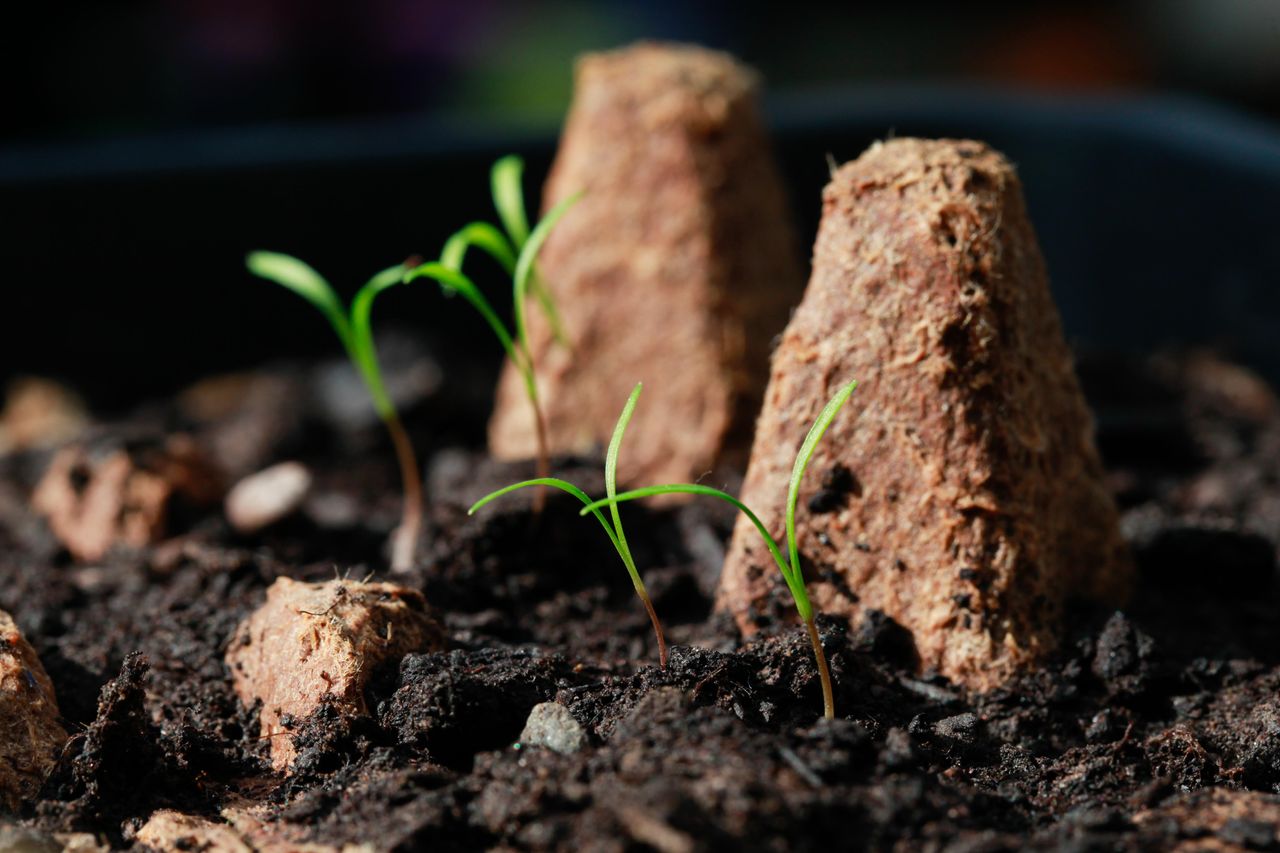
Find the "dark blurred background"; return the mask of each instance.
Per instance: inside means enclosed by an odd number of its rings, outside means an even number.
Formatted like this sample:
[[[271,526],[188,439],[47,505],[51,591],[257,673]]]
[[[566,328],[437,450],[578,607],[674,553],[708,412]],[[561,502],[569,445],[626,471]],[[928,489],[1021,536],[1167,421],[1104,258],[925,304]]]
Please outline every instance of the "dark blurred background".
[[[1213,343],[1274,375],[1280,374],[1280,3],[1275,0],[1163,0],[853,4],[629,2],[315,2],[311,0],[33,3],[0,34],[7,90],[0,116],[0,195],[5,222],[0,257],[6,284],[0,379],[29,372],[62,377],[103,408],[168,391],[203,373],[240,368],[274,356],[316,353],[334,345],[326,328],[290,295],[250,280],[241,267],[245,250],[261,247],[299,253],[349,294],[367,275],[412,253],[432,254],[452,229],[488,211],[486,169],[496,155],[515,150],[529,158],[528,191],[534,195],[553,153],[556,131],[570,99],[574,56],[644,38],[690,41],[729,50],[763,73],[767,112],[803,239],[813,235],[828,153],[849,160],[876,138],[895,133],[982,137],[1018,162],[1070,336],[1081,345],[1140,350],[1169,343]],[[378,321],[422,333],[437,350],[497,361],[497,348],[473,344],[483,331],[466,312],[424,287],[384,297]]]

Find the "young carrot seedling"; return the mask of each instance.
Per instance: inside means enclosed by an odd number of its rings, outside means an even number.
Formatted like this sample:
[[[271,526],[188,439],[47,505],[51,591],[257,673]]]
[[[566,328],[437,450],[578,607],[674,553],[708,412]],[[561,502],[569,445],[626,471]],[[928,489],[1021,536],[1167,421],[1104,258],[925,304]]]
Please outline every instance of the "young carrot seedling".
[[[647,590],[637,569],[624,533],[617,506],[610,503],[611,524],[582,489],[560,478],[541,477],[511,485],[493,492],[480,499],[469,509],[469,515],[499,497],[522,488],[531,487],[554,487],[571,494],[587,506],[596,508],[582,510],[584,515],[589,511],[597,518],[617,551],[632,581],[635,591],[642,602],[651,621],[657,641],[661,666],[665,668],[667,660],[667,649],[663,630]],[[613,499],[616,494],[616,476],[618,456],[624,434],[642,390],[642,384],[637,384],[630,396],[615,427],[608,449],[605,462],[605,480],[607,496]]]
[[[776,563],[792,595],[798,612],[806,628],[814,652],[824,697],[824,716],[834,718],[834,701],[829,669],[816,626],[814,610],[807,594],[799,558],[795,527],[795,515],[801,481],[818,442],[856,387],[858,382],[854,381],[842,387],[822,409],[803,442],[795,459],[790,479],[786,504],[786,535],[789,559],[784,559],[777,542],[757,515],[738,499],[720,490],[696,484],[672,484],[647,487],[613,495],[585,506],[580,513],[596,512],[605,505],[615,508],[617,503],[657,495],[679,493],[711,496],[730,503],[745,514],[759,532]]]
[[[498,160],[491,172],[491,184],[494,203],[506,233],[489,223],[474,221],[452,235],[446,243],[438,260],[419,265],[403,274],[405,283],[423,276],[435,280],[447,294],[460,294],[479,312],[491,328],[520,374],[534,419],[539,477],[549,477],[550,457],[545,421],[537,389],[535,367],[529,342],[526,318],[526,303],[532,294],[545,314],[555,336],[562,344],[566,341],[553,300],[535,271],[536,256],[556,223],[578,199],[579,195],[572,196],[559,203],[530,231],[526,217],[521,180],[523,165],[519,157],[509,156]],[[467,251],[473,247],[480,249],[497,261],[513,280],[514,334],[502,321],[482,292],[462,270]],[[534,511],[540,511],[544,501],[543,491],[539,489]]]
[[[246,264],[253,274],[281,285],[303,297],[322,312],[331,324],[364,383],[379,417],[389,432],[399,465],[404,493],[402,521],[392,540],[392,570],[401,571],[411,568],[420,535],[424,505],[421,481],[416,459],[411,443],[384,385],[371,328],[371,309],[376,296],[391,286],[401,283],[405,269],[403,265],[392,267],[378,273],[358,291],[347,311],[328,282],[311,267],[297,258],[275,252],[257,251],[247,255]]]

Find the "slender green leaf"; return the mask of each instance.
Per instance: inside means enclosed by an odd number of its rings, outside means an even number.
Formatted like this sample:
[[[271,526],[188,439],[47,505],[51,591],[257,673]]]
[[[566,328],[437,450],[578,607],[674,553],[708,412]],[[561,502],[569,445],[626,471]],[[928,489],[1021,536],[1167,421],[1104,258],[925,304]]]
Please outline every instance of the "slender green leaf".
[[[515,251],[507,238],[493,225],[483,222],[473,222],[461,229],[449,238],[441,254],[440,263],[452,270],[460,273],[467,251],[472,247],[478,248],[490,255],[510,275],[514,273],[516,261]]]
[[[528,342],[525,305],[528,286],[534,263],[538,254],[554,226],[581,197],[580,192],[565,199],[555,206],[536,226],[520,250],[514,275],[514,307],[516,336],[527,353]]]
[[[491,169],[491,189],[495,207],[512,244],[519,250],[530,236],[522,186],[523,160],[516,155],[509,155],[498,160]]]
[[[492,194],[496,210],[517,253],[521,249],[530,236],[522,185],[523,160],[512,154],[496,162],[491,173]],[[569,343],[559,313],[551,296],[535,267],[530,278],[528,290],[536,299],[548,322],[555,340],[562,346],[568,347]]]
[[[353,357],[373,400],[375,408],[382,419],[387,420],[395,415],[395,409],[383,382],[371,325],[371,313],[373,302],[377,295],[392,286],[402,283],[405,270],[402,264],[385,269],[373,276],[357,293],[352,302],[350,323]]]
[[[616,479],[617,461],[621,444],[627,427],[630,421],[642,390],[642,383],[637,383],[625,405],[615,427],[607,452],[605,462],[605,484],[608,497],[613,498],[616,494]],[[627,542],[616,503],[610,503],[609,507],[614,529],[622,558],[637,590],[644,591],[644,585],[636,567]]]
[[[803,586],[795,529],[795,515],[801,481],[817,444],[859,383],[855,380],[841,387],[822,409],[805,438],[796,456],[789,483],[786,507],[786,532],[790,561],[793,571]]]
[[[266,251],[255,251],[246,256],[246,266],[252,274],[285,287],[303,297],[323,313],[336,331],[344,346],[350,353],[352,344],[350,326],[342,304],[328,282],[313,268],[304,262],[290,255]]]
[[[667,494],[688,494],[714,497],[732,505],[745,514],[760,534],[792,593],[802,618],[810,618],[812,610],[802,583],[797,587],[796,581],[776,541],[756,514],[737,498],[721,490],[698,484],[664,484],[627,491],[610,498],[598,500],[584,507],[580,514],[596,510],[601,507],[626,501]]]
[[[482,507],[502,496],[523,488],[546,486],[556,488],[573,495],[585,505],[592,505],[591,498],[573,483],[557,478],[536,478],[510,485],[490,493],[479,500],[469,508],[468,515],[472,515]],[[624,552],[623,547],[608,522],[598,508],[584,509],[581,514],[585,516],[589,510],[600,523],[621,557]]]

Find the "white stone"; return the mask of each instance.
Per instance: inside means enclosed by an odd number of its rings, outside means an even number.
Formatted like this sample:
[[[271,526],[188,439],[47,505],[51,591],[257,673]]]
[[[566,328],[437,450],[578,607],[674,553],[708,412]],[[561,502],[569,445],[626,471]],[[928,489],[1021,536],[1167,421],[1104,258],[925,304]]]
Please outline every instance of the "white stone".
[[[241,533],[253,533],[290,515],[301,506],[312,486],[312,476],[305,466],[297,462],[282,462],[239,480],[228,494],[225,501],[225,513],[232,526]]]

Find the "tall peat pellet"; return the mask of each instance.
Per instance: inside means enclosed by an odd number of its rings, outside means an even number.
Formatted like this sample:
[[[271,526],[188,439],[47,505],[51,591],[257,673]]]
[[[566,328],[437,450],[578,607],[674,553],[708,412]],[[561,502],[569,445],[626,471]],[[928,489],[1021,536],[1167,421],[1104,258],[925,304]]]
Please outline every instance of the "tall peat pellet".
[[[582,453],[606,446],[621,407],[637,380],[646,382],[645,404],[638,408],[628,430],[622,479],[639,484],[696,478],[720,460],[744,461],[767,375],[770,346],[800,296],[803,278],[783,191],[757,109],[755,76],[725,54],[686,46],[641,44],[629,48],[586,56],[578,62],[574,99],[544,196],[545,209],[580,191],[584,196],[555,227],[540,256],[539,271],[559,309],[570,348],[561,347],[534,299],[528,305],[530,343],[552,451]],[[507,364],[488,431],[492,453],[502,458],[530,458],[536,451],[535,423],[517,370]]]
[[[13,812],[36,794],[67,740],[67,734],[59,722],[60,716],[52,684],[33,649],[20,632],[8,612],[0,611],[0,809]]]
[[[1093,441],[1092,418],[1079,388],[1017,176],[1002,155],[974,141],[899,139],[875,145],[836,173],[826,190],[810,285],[775,354],[742,497],[778,535],[783,532],[783,506],[793,459],[808,426],[837,385],[855,378],[862,383],[817,449],[799,498],[798,540],[813,598],[820,611],[856,620],[864,609],[880,609],[912,632],[921,663],[973,689],[989,689],[1054,647],[1063,604],[1071,596],[1116,602],[1129,590],[1132,572]],[[785,614],[785,588],[753,528],[739,519],[722,576],[718,599],[748,632],[767,616]]]
[[[334,704],[340,712],[352,716],[368,714],[363,690],[376,669],[411,652],[437,650],[443,647],[443,634],[419,592],[389,583],[365,583],[340,579],[319,583],[308,583],[281,577],[268,588],[266,602],[238,626],[226,656],[238,696],[247,707],[261,700],[260,722],[261,736],[270,740],[273,767],[285,771],[296,755],[291,730],[325,701]]]

